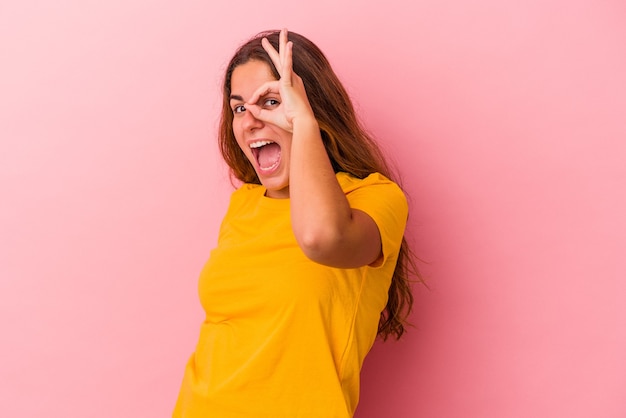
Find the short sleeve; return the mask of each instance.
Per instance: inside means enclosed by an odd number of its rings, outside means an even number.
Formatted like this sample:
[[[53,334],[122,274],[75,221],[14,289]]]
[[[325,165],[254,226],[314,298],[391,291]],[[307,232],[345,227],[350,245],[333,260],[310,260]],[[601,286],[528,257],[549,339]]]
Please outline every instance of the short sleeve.
[[[382,263],[376,265],[383,265],[392,260],[395,263],[403,238],[408,216],[408,205],[406,197],[399,186],[379,173],[374,173],[363,179],[358,179],[343,173],[338,173],[338,179],[351,207],[363,211],[373,219],[378,227],[381,238],[383,257]]]

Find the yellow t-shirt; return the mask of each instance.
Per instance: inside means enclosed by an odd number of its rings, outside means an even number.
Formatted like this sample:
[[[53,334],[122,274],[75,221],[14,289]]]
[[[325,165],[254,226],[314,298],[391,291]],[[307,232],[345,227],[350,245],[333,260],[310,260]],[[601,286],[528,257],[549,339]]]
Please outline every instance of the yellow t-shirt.
[[[264,186],[245,184],[232,194],[230,205],[219,232],[218,243],[200,275],[199,295],[207,316],[201,327],[198,344],[186,367],[182,385],[173,417],[253,418],[260,417],[275,418],[290,417],[341,418],[352,417],[358,401],[360,372],[363,360],[375,340],[380,314],[386,304],[388,290],[405,228],[408,210],[406,199],[399,187],[378,173],[359,179],[338,172],[337,178],[352,207],[364,211],[373,218],[379,228],[382,240],[383,258],[376,267],[369,266],[353,269],[332,268],[311,261],[300,251],[291,228],[289,199],[266,198]]]

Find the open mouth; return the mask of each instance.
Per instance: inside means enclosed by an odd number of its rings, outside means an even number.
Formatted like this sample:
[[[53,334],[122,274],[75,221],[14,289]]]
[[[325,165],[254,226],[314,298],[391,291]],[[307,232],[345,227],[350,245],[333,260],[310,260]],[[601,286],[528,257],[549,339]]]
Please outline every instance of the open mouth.
[[[281,149],[280,145],[272,141],[262,140],[250,144],[251,151],[256,160],[258,167],[263,171],[270,171],[274,169],[279,165],[281,158]]]

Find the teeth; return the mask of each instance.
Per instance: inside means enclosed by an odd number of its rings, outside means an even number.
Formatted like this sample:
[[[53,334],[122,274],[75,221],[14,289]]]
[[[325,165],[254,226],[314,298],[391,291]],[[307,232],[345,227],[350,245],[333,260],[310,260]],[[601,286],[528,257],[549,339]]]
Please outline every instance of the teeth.
[[[250,148],[259,148],[266,145],[273,143],[273,141],[259,141],[250,144]]]

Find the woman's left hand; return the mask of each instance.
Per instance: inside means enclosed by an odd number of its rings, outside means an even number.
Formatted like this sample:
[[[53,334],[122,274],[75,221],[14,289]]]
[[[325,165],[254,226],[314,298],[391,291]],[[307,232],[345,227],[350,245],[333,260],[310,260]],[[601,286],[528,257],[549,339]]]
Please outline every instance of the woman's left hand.
[[[254,117],[265,122],[271,123],[289,132],[293,132],[294,119],[303,118],[316,119],[308,99],[302,79],[293,71],[292,62],[292,56],[293,43],[287,39],[288,35],[287,30],[282,29],[279,36],[279,52],[274,48],[266,38],[262,38],[262,44],[272,61],[280,76],[279,80],[267,82],[260,86],[250,98],[246,104],[246,108],[252,113]],[[280,98],[280,103],[278,107],[270,109],[263,108],[262,102],[264,97],[276,93]]]

